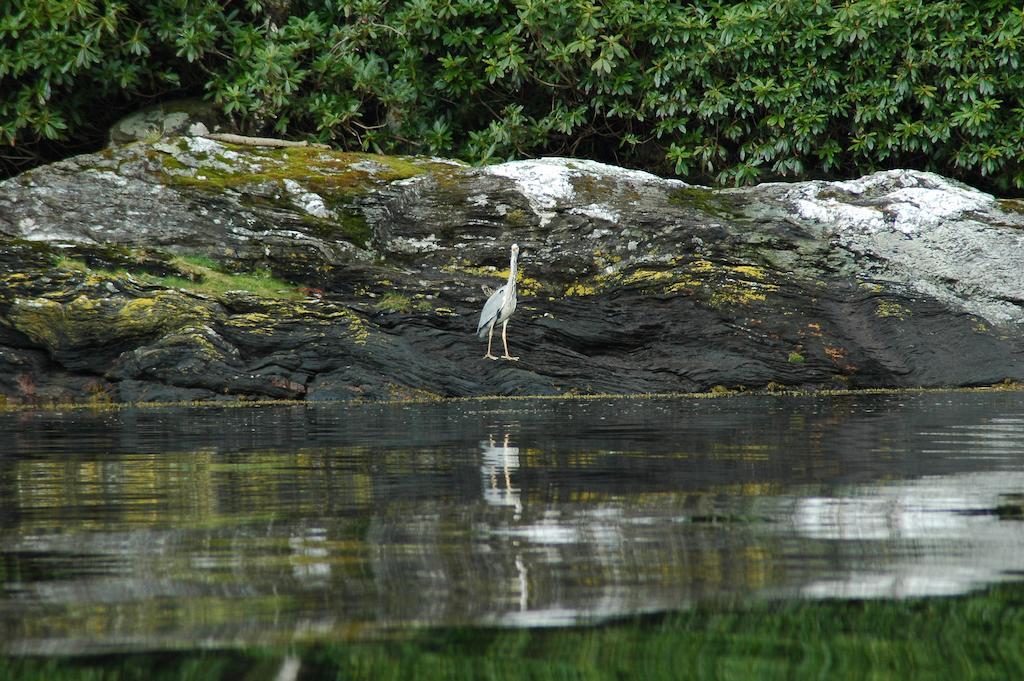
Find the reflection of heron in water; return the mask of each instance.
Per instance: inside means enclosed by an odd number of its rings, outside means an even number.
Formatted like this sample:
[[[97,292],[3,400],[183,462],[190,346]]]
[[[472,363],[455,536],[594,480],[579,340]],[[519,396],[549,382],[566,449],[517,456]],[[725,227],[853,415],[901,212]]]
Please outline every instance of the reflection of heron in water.
[[[522,509],[520,497],[520,489],[512,485],[511,472],[519,468],[519,448],[510,445],[510,435],[506,433],[501,443],[496,443],[493,436],[480,443],[482,452],[480,468],[483,481],[483,498],[487,505],[514,508],[514,521],[520,521]],[[528,610],[529,594],[529,585],[527,577],[527,569],[520,552],[515,550],[516,588],[518,592],[519,610],[524,611]],[[513,546],[518,546],[518,542],[513,542]]]
[[[483,494],[485,502],[489,505],[511,507],[515,509],[515,516],[517,521],[522,510],[519,488],[512,486],[511,472],[519,467],[519,448],[510,446],[510,436],[506,433],[501,444],[496,444],[493,436],[486,441],[481,441],[482,456],[480,468],[483,480]]]

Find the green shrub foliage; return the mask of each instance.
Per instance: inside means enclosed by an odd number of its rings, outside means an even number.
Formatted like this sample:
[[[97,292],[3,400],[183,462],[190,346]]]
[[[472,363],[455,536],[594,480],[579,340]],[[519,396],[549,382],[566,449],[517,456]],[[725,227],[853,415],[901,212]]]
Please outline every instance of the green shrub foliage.
[[[887,0],[753,0],[749,1],[615,0],[301,0],[101,2],[97,0],[8,0],[14,8],[0,19],[0,139],[11,152],[29,153],[47,140],[74,140],[111,110],[109,102],[135,102],[179,92],[203,92],[249,132],[315,139],[345,148],[456,156],[479,162],[545,154],[581,155],[724,184],[744,184],[776,177],[849,176],[889,166],[932,170],[999,190],[1024,189],[1024,6],[1019,1]]]
[[[105,2],[93,0],[3,0],[0,9],[0,176],[74,150],[83,142],[102,137],[114,114],[145,104],[150,98],[182,91],[184,75],[192,86],[201,88],[203,63],[189,63],[188,36],[194,34],[196,26],[211,26],[209,31],[223,36],[231,17],[213,2],[200,3],[172,0],[145,2]],[[241,29],[240,22],[230,28]]]

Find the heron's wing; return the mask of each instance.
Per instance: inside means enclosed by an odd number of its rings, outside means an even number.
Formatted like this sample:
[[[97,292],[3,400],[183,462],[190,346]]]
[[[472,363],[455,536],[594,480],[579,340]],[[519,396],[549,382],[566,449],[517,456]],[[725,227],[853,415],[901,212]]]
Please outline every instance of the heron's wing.
[[[506,286],[502,285],[488,298],[483,308],[477,330],[479,336],[498,316],[505,297],[505,292]]]

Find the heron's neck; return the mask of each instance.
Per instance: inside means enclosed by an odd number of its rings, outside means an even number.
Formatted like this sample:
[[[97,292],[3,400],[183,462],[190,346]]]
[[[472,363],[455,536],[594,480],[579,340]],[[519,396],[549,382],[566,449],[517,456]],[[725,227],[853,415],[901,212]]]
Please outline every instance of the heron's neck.
[[[517,259],[514,255],[510,261],[510,272],[507,286],[510,287],[516,286],[515,285],[517,274]]]

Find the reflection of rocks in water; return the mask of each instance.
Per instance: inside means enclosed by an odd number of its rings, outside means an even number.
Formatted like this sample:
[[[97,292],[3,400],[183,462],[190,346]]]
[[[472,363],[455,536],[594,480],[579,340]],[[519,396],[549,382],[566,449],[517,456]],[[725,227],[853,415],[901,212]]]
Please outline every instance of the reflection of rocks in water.
[[[759,542],[749,529],[722,540],[723,528],[685,522],[685,518],[655,504],[631,506],[622,502],[525,504],[520,519],[512,518],[508,507],[496,507],[483,502],[476,505],[454,506],[439,502],[427,508],[389,508],[387,518],[377,515],[369,536],[375,593],[384,595],[379,614],[382,618],[453,623],[479,621],[524,625],[557,625],[582,620],[680,607],[711,594],[745,587],[750,575],[758,572],[744,563],[742,550]],[[767,551],[753,551],[756,561],[765,559]]]
[[[0,635],[0,653],[173,647],[181,642],[325,640],[375,634],[380,628],[486,624],[537,626],[676,609],[719,599],[904,597],[959,593],[1018,575],[1024,550],[1019,495],[1024,487],[1024,406],[1018,393],[864,397],[836,400],[740,398],[687,407],[690,402],[648,400],[606,404],[594,401],[553,410],[554,403],[516,404],[517,414],[480,407],[382,408],[301,412],[272,409],[165,413],[163,426],[147,411],[0,416],[20,428],[0,428],[0,451],[15,453],[0,462]],[[176,445],[195,447],[177,454],[161,451],[145,439],[162,426]],[[372,425],[371,436],[354,437],[353,412]],[[70,425],[62,441],[54,439],[55,426]],[[229,430],[223,442],[200,433]],[[266,450],[256,448],[262,435],[275,438]]]
[[[1024,535],[1014,522],[1000,522],[997,511],[1007,489],[1024,489],[1024,472],[988,472],[935,477],[853,489],[841,497],[806,497],[797,501],[792,512],[792,530],[803,537],[835,545],[838,553],[851,554],[844,567],[831,576],[815,575],[800,588],[803,595],[813,597],[884,598],[959,594],[1020,575],[1024,553]],[[864,547],[885,546],[872,558],[864,559]]]
[[[850,488],[835,498],[776,496],[718,498],[718,513],[706,514],[708,500],[696,495],[664,495],[652,500],[605,500],[594,503],[527,503],[517,521],[487,505],[440,509],[432,515],[405,519],[410,525],[390,530],[419,545],[378,546],[377,587],[384,594],[402,583],[409,597],[392,605],[392,617],[413,605],[448,622],[479,621],[527,626],[557,625],[632,613],[675,609],[706,600],[781,597],[900,597],[956,594],[1005,578],[1019,568],[1024,542],[1018,525],[981,510],[996,508],[1005,488],[1024,488],[1024,473],[1010,480],[1002,473],[927,478],[895,485],[875,484]],[[452,525],[473,528],[468,534],[443,530]]]

